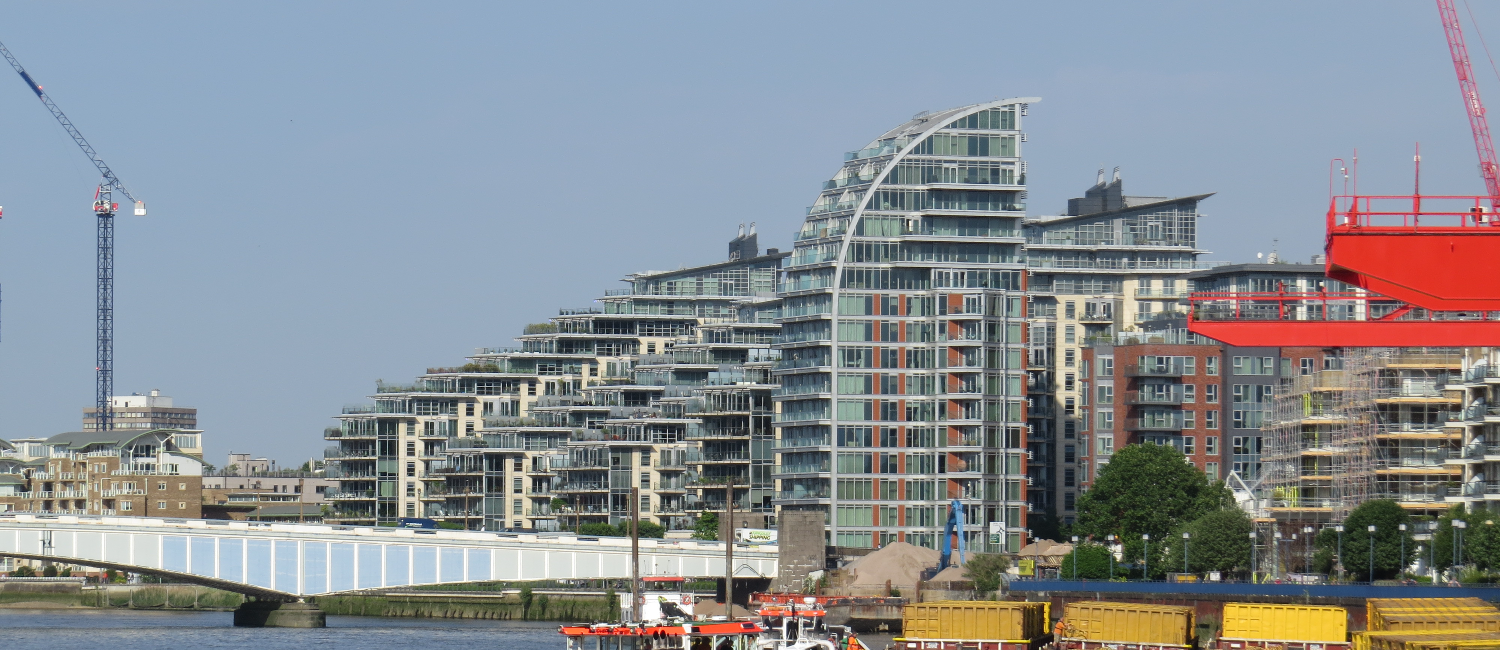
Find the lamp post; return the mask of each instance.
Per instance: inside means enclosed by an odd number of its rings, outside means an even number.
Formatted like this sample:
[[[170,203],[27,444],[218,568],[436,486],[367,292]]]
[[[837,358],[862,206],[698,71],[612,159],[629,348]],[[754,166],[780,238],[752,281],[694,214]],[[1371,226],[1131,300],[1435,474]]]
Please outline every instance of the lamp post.
[[[1335,529],[1338,535],[1337,550],[1337,570],[1339,574],[1339,580],[1343,579],[1344,566],[1342,560],[1342,545],[1344,529],[1344,525],[1340,524],[1335,526]]]
[[[1401,562],[1398,575],[1398,579],[1404,579],[1405,573],[1407,566],[1405,555],[1405,537],[1407,529],[1407,524],[1399,524],[1398,529],[1400,537],[1401,550],[1400,554]]]
[[[1252,560],[1250,568],[1250,576],[1252,584],[1256,583],[1257,564],[1257,533],[1253,530],[1249,533],[1249,537],[1252,553]]]
[[[1143,546],[1143,580],[1149,580],[1149,534],[1144,533],[1142,534]]]
[[[1283,534],[1278,530],[1273,532],[1273,543],[1272,547],[1273,553],[1273,573],[1280,575],[1280,544],[1283,538]]]
[[[1113,533],[1106,536],[1107,547],[1109,559],[1109,575],[1108,580],[1113,581],[1114,565],[1114,546],[1116,537]]]
[[[1311,546],[1314,529],[1310,526],[1303,527],[1304,541],[1304,548],[1305,560],[1304,565],[1305,573],[1311,574],[1311,563],[1312,557]]]
[[[1369,570],[1368,579],[1372,585],[1374,581],[1374,566],[1373,568],[1375,532],[1378,528],[1374,525],[1368,525],[1367,530],[1369,537]]]
[[[1436,534],[1440,524],[1436,521],[1428,521],[1427,526],[1429,533],[1427,544],[1429,551],[1429,569],[1431,573],[1432,583],[1436,584],[1438,575],[1435,563],[1435,544]]]
[[[1190,533],[1183,531],[1182,536],[1184,548],[1184,574],[1190,573],[1189,566],[1189,547]]]
[[[1467,524],[1464,520],[1453,520],[1452,525],[1454,530],[1453,541],[1453,563],[1456,568],[1462,564],[1462,536]]]
[[[1076,582],[1078,578],[1078,549],[1079,537],[1075,535],[1071,537],[1072,545],[1073,545],[1072,552],[1073,578]]]

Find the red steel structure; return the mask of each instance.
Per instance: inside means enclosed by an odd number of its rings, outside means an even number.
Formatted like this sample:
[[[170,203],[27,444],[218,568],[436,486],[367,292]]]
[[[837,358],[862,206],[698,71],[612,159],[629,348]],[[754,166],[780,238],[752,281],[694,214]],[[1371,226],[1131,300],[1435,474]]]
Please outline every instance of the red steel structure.
[[[1226,294],[1194,294],[1190,297],[1189,330],[1238,346],[1392,347],[1411,346],[1500,346],[1500,289],[1486,270],[1500,254],[1500,170],[1453,0],[1436,0],[1475,141],[1488,196],[1333,196],[1326,220],[1326,276],[1356,289],[1349,292]]]

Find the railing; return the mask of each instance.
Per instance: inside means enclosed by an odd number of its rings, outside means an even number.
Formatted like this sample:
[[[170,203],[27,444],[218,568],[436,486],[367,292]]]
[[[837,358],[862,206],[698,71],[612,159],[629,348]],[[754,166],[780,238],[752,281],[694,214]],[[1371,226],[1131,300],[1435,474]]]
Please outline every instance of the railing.
[[[376,498],[376,493],[372,490],[359,491],[343,490],[329,490],[325,492],[325,498],[331,500],[360,499],[372,499]]]

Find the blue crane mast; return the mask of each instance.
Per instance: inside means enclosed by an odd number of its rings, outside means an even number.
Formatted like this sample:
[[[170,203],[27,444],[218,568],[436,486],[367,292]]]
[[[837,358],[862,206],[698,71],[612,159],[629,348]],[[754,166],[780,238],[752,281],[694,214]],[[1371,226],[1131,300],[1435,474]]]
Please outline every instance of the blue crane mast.
[[[96,419],[99,430],[110,430],[114,427],[111,399],[113,392],[113,353],[114,215],[119,205],[112,200],[112,193],[117,191],[134,203],[134,214],[141,217],[146,214],[144,202],[135,198],[74,125],[1,42],[0,52],[77,144],[104,177],[96,191],[93,209],[97,218],[96,335]]]

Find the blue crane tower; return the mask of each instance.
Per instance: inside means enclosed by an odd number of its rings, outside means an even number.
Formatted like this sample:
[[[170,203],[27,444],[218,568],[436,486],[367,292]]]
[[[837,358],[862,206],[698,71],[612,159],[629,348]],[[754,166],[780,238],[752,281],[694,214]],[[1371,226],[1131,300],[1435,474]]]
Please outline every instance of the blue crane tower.
[[[96,333],[96,412],[99,430],[111,430],[114,426],[111,399],[113,392],[113,349],[114,215],[119,205],[112,200],[112,193],[117,191],[134,203],[134,214],[141,217],[146,214],[144,202],[135,199],[74,125],[22,66],[4,45],[0,42],[0,52],[68,133],[104,177],[96,190],[93,207],[97,220]]]

